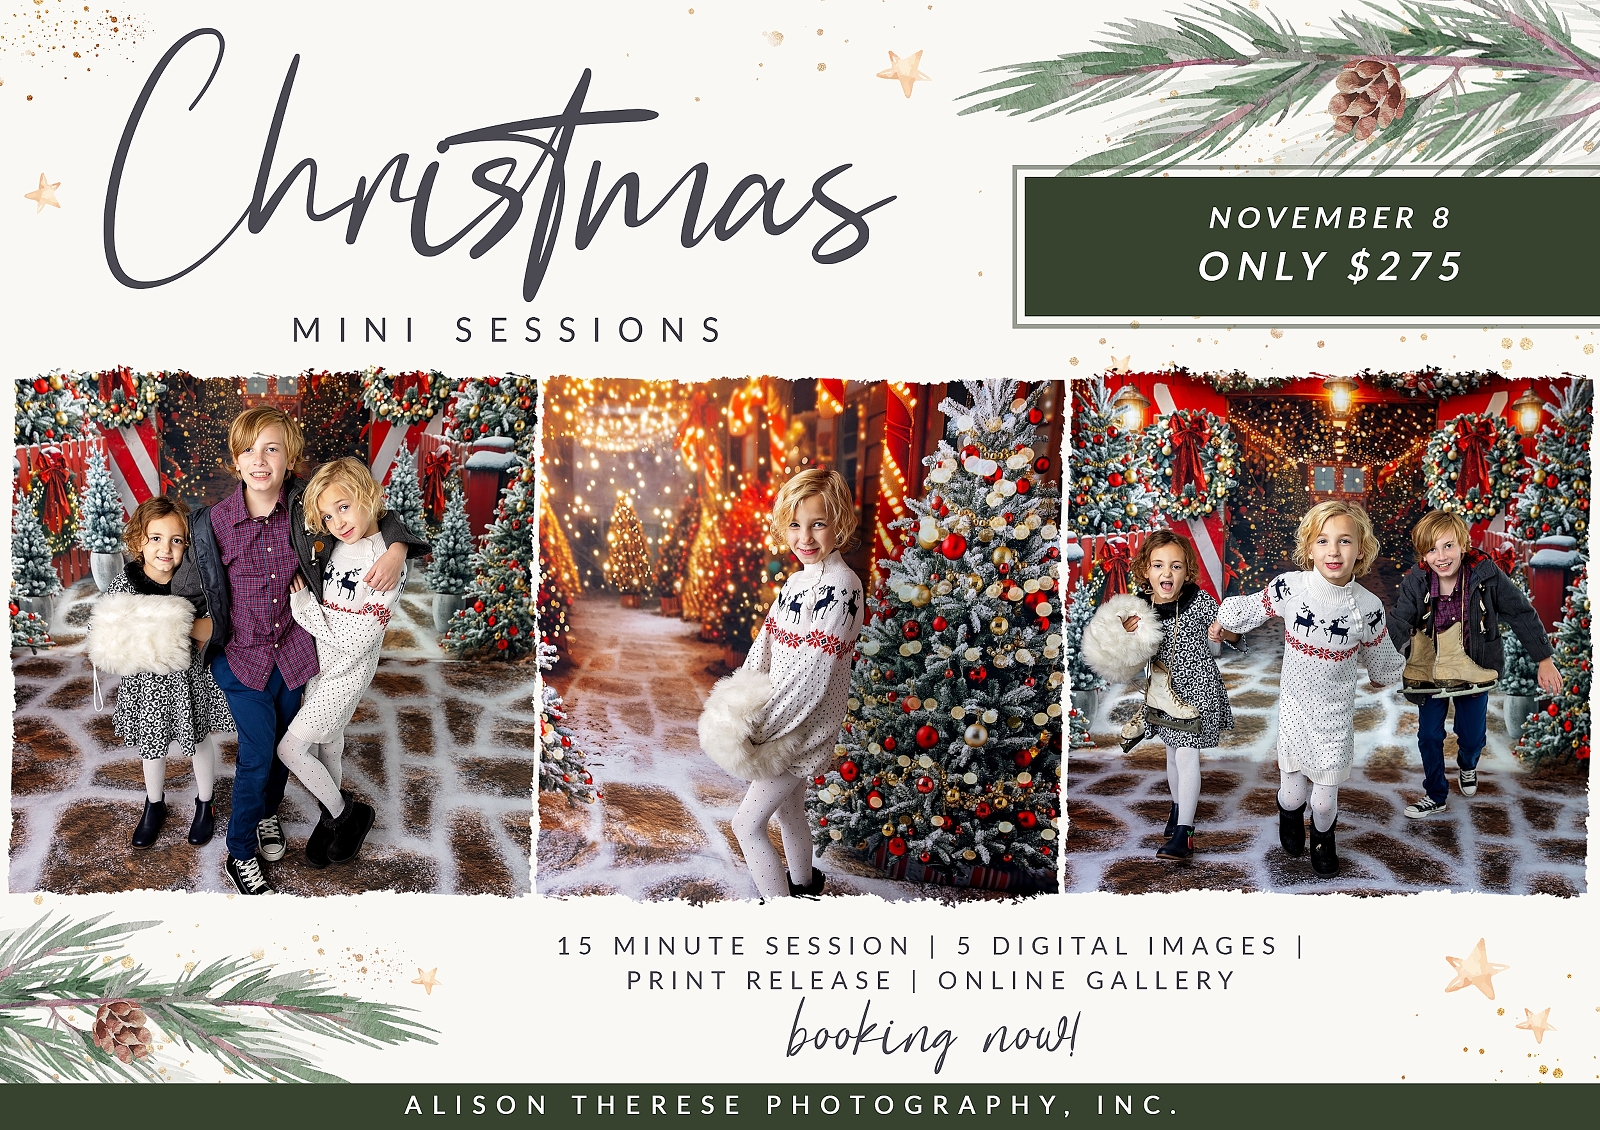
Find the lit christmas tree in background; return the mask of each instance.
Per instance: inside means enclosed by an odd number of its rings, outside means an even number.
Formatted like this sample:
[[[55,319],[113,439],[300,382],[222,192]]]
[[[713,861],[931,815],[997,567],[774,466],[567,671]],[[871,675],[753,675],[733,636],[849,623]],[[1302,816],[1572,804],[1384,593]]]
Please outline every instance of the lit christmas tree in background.
[[[724,512],[715,532],[720,539],[715,575],[710,585],[712,622],[725,645],[741,653],[749,649],[784,581],[783,563],[771,546],[768,534],[774,489],[752,475],[746,477],[742,488],[731,509]]]
[[[97,446],[92,448],[80,505],[82,519],[78,533],[79,544],[90,553],[115,553],[121,551],[124,520],[122,502],[113,482],[102,449]]]
[[[587,756],[577,743],[577,737],[567,722],[567,710],[559,693],[541,680],[541,699],[538,703],[541,740],[538,790],[565,795],[570,803],[591,803],[605,794],[593,789],[593,779],[586,765]],[[554,668],[557,658],[555,648],[547,644],[540,644],[538,663],[541,672]]]
[[[459,479],[452,477],[446,489],[448,498],[445,516],[438,535],[431,541],[432,557],[426,576],[428,585],[435,592],[456,595],[465,594],[474,576],[471,558],[475,545],[465,507],[465,493]]]
[[[541,494],[540,511],[540,583],[536,609],[541,641],[556,646],[564,645],[571,628],[570,613],[573,602],[583,591],[581,578],[569,544],[557,515]]]
[[[1515,516],[1523,537],[1532,541],[1554,534],[1576,537],[1578,552],[1587,558],[1589,504],[1590,446],[1592,431],[1592,381],[1576,378],[1558,392],[1556,404],[1549,406],[1550,418],[1536,435],[1534,454],[1528,460],[1527,481],[1515,498]]]
[[[1592,656],[1590,600],[1586,590],[1587,568],[1585,564],[1570,589],[1554,639],[1554,660],[1563,682],[1562,692],[1554,697],[1540,694],[1515,750],[1521,760],[1534,765],[1567,761],[1583,762],[1586,769],[1590,757]]]
[[[52,552],[38,514],[43,491],[37,486],[19,500],[13,509],[12,542],[11,550],[13,588],[17,594],[29,597],[46,597],[61,592],[61,584],[52,564]]]
[[[466,592],[467,606],[456,613],[440,645],[458,656],[486,656],[491,658],[518,659],[532,652],[539,639],[533,607],[534,593],[529,585],[535,549],[534,504],[535,481],[532,466],[508,454],[512,467],[509,484],[502,490],[495,518],[472,561],[475,574]]]
[[[191,504],[211,481],[222,484],[237,482],[225,468],[231,459],[227,440],[231,422],[242,409],[240,382],[233,378],[201,379],[186,373],[165,375],[166,390],[157,400],[156,415],[160,436],[161,474]],[[316,462],[325,461],[324,447],[338,454],[354,449],[362,412],[356,378],[348,384],[331,385],[325,381],[317,385],[324,393],[316,402],[319,411],[304,413],[301,422],[307,437],[307,457]],[[355,425],[348,433],[341,433],[325,410],[331,408],[344,412]]]
[[[384,496],[384,503],[387,510],[395,514],[411,532],[420,538],[427,539],[427,533],[423,510],[423,499],[417,472],[417,466],[415,454],[403,448],[396,457]]]
[[[606,582],[613,588],[624,595],[640,595],[648,592],[651,580],[649,553],[642,526],[629,497],[625,494],[619,495],[613,509],[606,537],[608,553],[604,566]]]
[[[658,544],[655,589],[664,598],[681,597],[688,567],[690,551],[698,531],[700,512],[699,496],[698,492],[684,497],[674,523]]]
[[[807,796],[817,844],[851,847],[887,868],[916,861],[927,879],[1053,888],[1059,840],[1063,727],[1058,530],[1059,502],[1053,459],[1044,451],[1039,389],[1014,401],[1015,383],[989,380],[966,384],[971,407],[945,400],[948,440],[928,459],[927,497],[906,501],[915,516],[895,524],[915,535],[888,565],[888,586],[863,633],[851,685],[850,711],[834,761]]]
[[[1140,452],[1139,434],[1122,428],[1113,412],[1110,393],[1102,376],[1084,384],[1078,393],[1078,405],[1072,417],[1072,447],[1071,473],[1074,477],[1071,510],[1074,531],[1082,536],[1128,532],[1148,526],[1153,498],[1144,481],[1149,472],[1145,456]]]

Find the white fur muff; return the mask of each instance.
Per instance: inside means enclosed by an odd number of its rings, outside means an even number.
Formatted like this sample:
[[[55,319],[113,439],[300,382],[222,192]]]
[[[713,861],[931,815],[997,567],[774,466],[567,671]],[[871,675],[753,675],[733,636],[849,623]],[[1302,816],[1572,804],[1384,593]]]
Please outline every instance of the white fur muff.
[[[757,746],[750,739],[752,729],[771,696],[773,684],[770,674],[743,668],[716,683],[698,721],[699,738],[704,751],[729,774],[744,780],[756,780],[776,777],[788,770],[798,751],[799,731]]]
[[[1164,638],[1153,606],[1142,598],[1129,594],[1118,594],[1107,600],[1095,613],[1083,634],[1082,653],[1085,661],[1094,672],[1111,683],[1127,683],[1136,680],[1143,672],[1150,659],[1159,654]],[[1132,616],[1140,617],[1136,630],[1129,633],[1122,622]]]
[[[121,676],[145,673],[170,674],[186,670],[191,662],[191,633],[194,617],[193,605],[187,598],[133,593],[109,593],[101,596],[95,605],[88,633],[87,653],[93,667]]]

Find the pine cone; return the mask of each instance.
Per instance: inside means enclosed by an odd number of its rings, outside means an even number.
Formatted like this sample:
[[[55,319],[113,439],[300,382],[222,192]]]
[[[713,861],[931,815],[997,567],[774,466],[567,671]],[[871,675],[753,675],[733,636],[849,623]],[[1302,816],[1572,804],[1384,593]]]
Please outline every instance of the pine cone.
[[[1334,128],[1337,133],[1353,133],[1357,140],[1365,140],[1400,116],[1404,108],[1406,96],[1398,69],[1394,65],[1367,58],[1344,64],[1334,83],[1338,92],[1330,101],[1328,110],[1335,118]]]
[[[92,1036],[97,1047],[114,1056],[124,1065],[145,1057],[153,1051],[152,1035],[148,1027],[144,1027],[146,1016],[137,1006],[126,1000],[117,1000],[98,1008]]]

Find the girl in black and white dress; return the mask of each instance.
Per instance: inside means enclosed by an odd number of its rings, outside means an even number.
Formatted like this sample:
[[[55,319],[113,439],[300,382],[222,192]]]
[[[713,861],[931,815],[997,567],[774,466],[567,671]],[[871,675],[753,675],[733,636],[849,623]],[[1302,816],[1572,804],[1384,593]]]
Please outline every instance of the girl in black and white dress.
[[[154,845],[167,813],[164,799],[166,758],[172,753],[190,758],[198,795],[187,841],[198,846],[210,841],[215,825],[212,804],[218,758],[212,734],[236,729],[225,698],[201,655],[212,625],[192,564],[180,574],[188,541],[188,507],[180,501],[157,495],[140,504],[124,529],[124,544],[132,558],[111,581],[96,608],[90,631],[90,658],[98,666],[125,671],[116,691],[112,725],[125,744],[140,749],[147,792],[144,812],[130,842],[140,850]],[[162,671],[130,669],[142,665],[134,653],[150,654],[162,637],[187,654],[187,661],[161,663]]]
[[[1193,855],[1195,814],[1201,785],[1200,750],[1218,747],[1221,731],[1233,729],[1231,708],[1207,636],[1218,610],[1217,601],[1194,582],[1199,565],[1191,543],[1167,529],[1151,534],[1143,544],[1132,568],[1136,586],[1151,602],[1132,595],[1114,596],[1100,607],[1085,633],[1084,652],[1091,667],[1111,681],[1126,681],[1153,658],[1165,671],[1165,676],[1153,669],[1152,682],[1169,679],[1171,699],[1148,694],[1144,737],[1155,736],[1165,745],[1167,776],[1171,801],[1163,846],[1157,851],[1160,858],[1183,859]],[[1148,713],[1149,706],[1166,706],[1158,720]],[[1171,708],[1193,717],[1174,717]]]

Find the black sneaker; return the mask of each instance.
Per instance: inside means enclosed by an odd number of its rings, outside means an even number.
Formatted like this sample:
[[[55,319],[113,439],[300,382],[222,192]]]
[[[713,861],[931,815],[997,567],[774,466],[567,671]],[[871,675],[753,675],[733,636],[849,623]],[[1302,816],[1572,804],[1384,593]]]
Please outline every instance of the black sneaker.
[[[265,895],[274,893],[262,870],[259,860],[253,856],[247,860],[240,860],[229,855],[225,866],[229,876],[239,893],[245,895]]]
[[[811,880],[807,885],[802,886],[794,882],[792,878],[787,878],[789,890],[792,897],[800,897],[815,898],[820,896],[825,884],[825,875],[817,868],[813,867]]]
[[[1163,833],[1163,835],[1170,839],[1174,834],[1178,826],[1179,810],[1179,806],[1175,802],[1170,805],[1169,815]]]
[[[1405,808],[1404,815],[1409,819],[1421,819],[1444,813],[1447,809],[1447,803],[1443,801],[1435,801],[1427,796]]]
[[[163,826],[166,815],[166,806],[164,801],[152,802],[146,799],[141,819],[132,835],[131,846],[137,849],[148,849],[155,843]]]
[[[1158,858],[1169,859],[1188,859],[1194,854],[1193,827],[1178,825],[1169,840],[1157,851]]]
[[[1472,797],[1477,790],[1477,776],[1476,769],[1464,769],[1459,769],[1458,776],[1459,787],[1463,796]]]
[[[259,858],[267,862],[276,862],[284,858],[286,851],[286,841],[278,818],[275,813],[258,822],[257,833]]]
[[[209,843],[215,832],[215,818],[210,801],[202,801],[197,798],[195,802],[196,809],[187,838],[189,844],[199,846]]]

